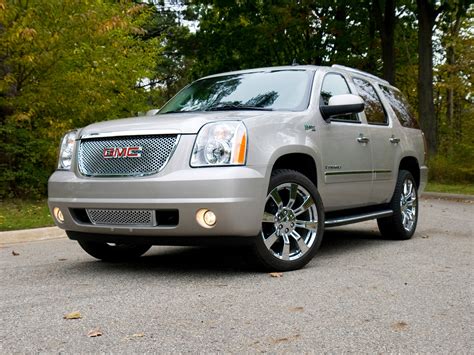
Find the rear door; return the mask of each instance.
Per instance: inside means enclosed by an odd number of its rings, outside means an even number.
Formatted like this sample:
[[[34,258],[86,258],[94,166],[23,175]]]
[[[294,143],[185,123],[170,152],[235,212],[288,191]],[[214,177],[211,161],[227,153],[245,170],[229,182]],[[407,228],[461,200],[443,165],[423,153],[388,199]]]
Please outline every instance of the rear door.
[[[330,123],[322,124],[319,137],[321,154],[324,171],[324,180],[323,199],[326,210],[345,209],[367,205],[372,188],[372,170],[370,140],[368,136],[368,128],[366,123],[361,120],[361,116],[357,114],[334,117]],[[341,73],[329,72],[324,77],[319,94],[320,105],[327,105],[330,97],[335,95],[352,93],[347,80]]]
[[[389,202],[394,190],[394,183],[398,173],[394,163],[399,161],[401,152],[399,137],[394,134],[393,121],[389,119],[389,115],[382,103],[379,94],[376,90],[374,85],[364,78],[353,77],[353,81],[357,89],[359,95],[364,99],[365,103],[364,115],[368,125],[368,130],[372,154],[373,184],[369,202],[372,204],[379,204]]]

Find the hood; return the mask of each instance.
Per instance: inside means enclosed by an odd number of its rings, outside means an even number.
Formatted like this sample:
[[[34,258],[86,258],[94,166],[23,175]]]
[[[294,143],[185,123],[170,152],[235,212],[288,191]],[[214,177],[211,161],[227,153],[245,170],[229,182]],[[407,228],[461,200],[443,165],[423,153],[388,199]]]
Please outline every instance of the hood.
[[[210,122],[229,120],[241,120],[278,114],[277,112],[261,111],[221,111],[217,112],[209,112],[179,113],[121,119],[101,122],[92,124],[82,129],[79,136],[82,138],[88,137],[89,138],[102,135],[136,135],[159,134],[196,134],[203,125]]]

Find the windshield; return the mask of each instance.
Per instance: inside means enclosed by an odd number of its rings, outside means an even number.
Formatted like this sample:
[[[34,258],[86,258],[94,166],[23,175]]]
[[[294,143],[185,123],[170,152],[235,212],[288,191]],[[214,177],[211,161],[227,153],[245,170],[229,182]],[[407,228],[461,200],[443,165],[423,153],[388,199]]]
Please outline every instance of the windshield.
[[[233,110],[252,110],[301,111],[308,108],[313,72],[304,70],[278,70],[269,72],[256,72],[221,76],[198,80],[185,88],[174,97],[160,110],[159,114],[182,112]]]

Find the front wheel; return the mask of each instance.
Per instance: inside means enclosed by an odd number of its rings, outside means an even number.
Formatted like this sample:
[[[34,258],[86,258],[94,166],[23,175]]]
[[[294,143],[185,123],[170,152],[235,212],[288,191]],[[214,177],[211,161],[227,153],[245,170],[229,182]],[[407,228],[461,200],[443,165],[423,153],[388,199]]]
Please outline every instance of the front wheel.
[[[151,245],[143,244],[128,244],[110,243],[90,241],[85,241],[83,240],[78,242],[81,247],[85,251],[90,255],[98,259],[105,261],[112,262],[129,261],[137,258],[141,256],[151,248]]]
[[[393,215],[388,217],[377,219],[379,230],[383,236],[392,239],[404,240],[409,239],[413,236],[416,228],[418,217],[418,204],[417,185],[411,173],[405,170],[401,170],[399,173],[393,197],[390,204],[393,211]]]
[[[300,173],[292,170],[282,169],[273,172],[271,178],[262,221],[262,229],[255,242],[255,249],[257,257],[265,268],[270,270],[287,271],[302,268],[312,259],[321,243],[324,229],[324,212],[320,196],[314,184],[306,177]]]

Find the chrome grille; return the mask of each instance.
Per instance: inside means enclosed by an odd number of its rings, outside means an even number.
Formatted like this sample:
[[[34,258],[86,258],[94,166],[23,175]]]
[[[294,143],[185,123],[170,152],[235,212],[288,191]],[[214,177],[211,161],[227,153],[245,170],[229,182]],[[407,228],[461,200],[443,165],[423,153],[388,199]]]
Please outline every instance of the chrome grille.
[[[154,210],[132,210],[110,209],[86,209],[86,212],[92,224],[109,225],[125,225],[156,226],[156,219]]]
[[[78,153],[78,165],[80,173],[87,176],[138,176],[154,174],[158,172],[164,167],[171,156],[178,140],[178,135],[161,135],[157,136],[138,136],[118,137],[96,138],[81,140]],[[104,149],[130,147],[134,146],[142,147],[141,157],[134,157],[108,159],[104,158]]]

